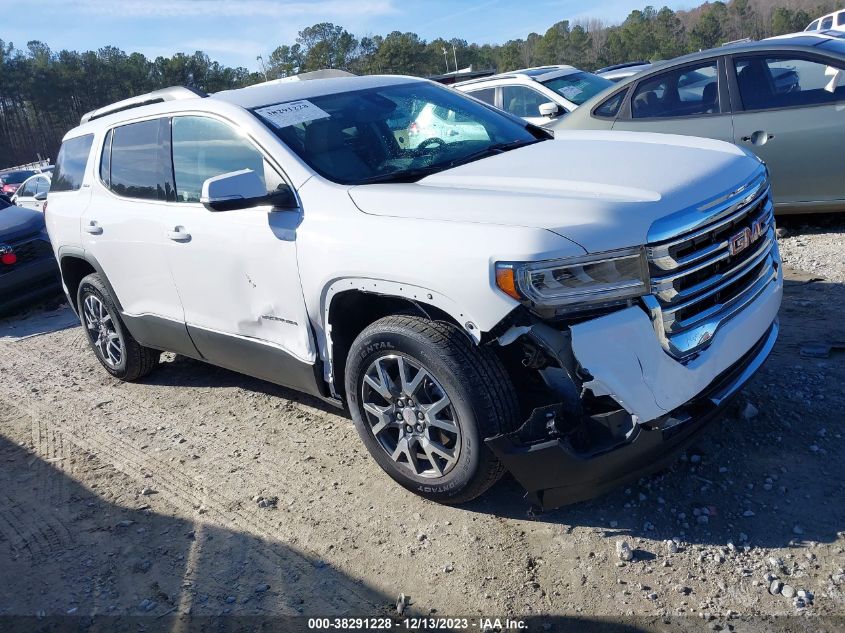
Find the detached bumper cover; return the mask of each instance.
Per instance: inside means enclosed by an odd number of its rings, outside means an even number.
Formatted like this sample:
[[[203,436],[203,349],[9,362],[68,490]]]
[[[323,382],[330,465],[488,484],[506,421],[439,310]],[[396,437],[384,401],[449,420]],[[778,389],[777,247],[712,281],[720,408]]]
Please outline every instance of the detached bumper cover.
[[[777,338],[779,328],[776,319],[753,347],[715,379],[708,387],[692,400],[664,415],[645,424],[636,425],[630,435],[618,444],[595,453],[579,453],[563,438],[543,439],[533,442],[524,442],[526,426],[512,433],[489,438],[486,443],[526,490],[531,501],[546,510],[591,498],[666,466],[713,420],[719,418],[734,396],[756,372],[771,352]]]

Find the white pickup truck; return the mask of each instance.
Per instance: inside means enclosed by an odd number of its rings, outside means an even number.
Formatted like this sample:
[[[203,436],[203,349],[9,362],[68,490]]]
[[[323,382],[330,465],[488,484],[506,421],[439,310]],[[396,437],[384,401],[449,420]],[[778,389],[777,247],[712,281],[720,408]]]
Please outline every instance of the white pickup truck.
[[[728,143],[669,135],[593,132],[549,133],[449,89],[420,79],[390,76],[278,81],[209,96],[183,88],[165,89],[91,112],[64,138],[47,204],[46,221],[67,293],[104,368],[117,379],[137,380],[155,368],[164,349],[293,388],[348,408],[369,453],[397,483],[438,502],[461,503],[482,494],[507,468],[522,484],[535,504],[547,508],[590,497],[666,463],[714,417],[760,366],[774,345],[783,283],[766,168],[756,157]],[[406,137],[420,113],[436,107],[455,128],[409,145]]]

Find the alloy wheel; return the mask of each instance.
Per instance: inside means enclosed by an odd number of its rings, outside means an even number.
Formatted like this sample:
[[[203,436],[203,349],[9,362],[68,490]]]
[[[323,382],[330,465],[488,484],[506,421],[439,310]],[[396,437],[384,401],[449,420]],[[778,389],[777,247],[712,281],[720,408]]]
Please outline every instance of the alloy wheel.
[[[89,293],[84,299],[83,318],[90,339],[101,360],[110,368],[117,370],[124,356],[123,342],[115,326],[114,319],[99,297]]]
[[[374,360],[365,373],[361,387],[361,402],[369,429],[381,447],[393,461],[416,477],[431,478],[442,478],[457,464],[462,442],[461,432],[455,408],[444,388],[422,364],[403,355],[385,355]]]

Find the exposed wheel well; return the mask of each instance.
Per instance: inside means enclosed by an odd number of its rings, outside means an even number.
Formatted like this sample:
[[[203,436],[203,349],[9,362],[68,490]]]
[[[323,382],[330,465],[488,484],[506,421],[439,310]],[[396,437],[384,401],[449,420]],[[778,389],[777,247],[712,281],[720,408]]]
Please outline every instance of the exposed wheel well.
[[[87,261],[79,257],[71,256],[66,256],[61,259],[60,267],[62,278],[67,289],[69,298],[75,310],[79,307],[76,305],[77,293],[81,280],[88,275],[97,272],[95,268]]]
[[[333,378],[334,388],[339,395],[344,396],[345,372],[349,350],[353,341],[368,325],[386,316],[398,314],[411,314],[438,321],[446,321],[461,327],[448,313],[431,305],[400,297],[372,293],[353,289],[336,294],[331,302],[328,317],[328,324],[331,328],[330,332],[332,349]]]

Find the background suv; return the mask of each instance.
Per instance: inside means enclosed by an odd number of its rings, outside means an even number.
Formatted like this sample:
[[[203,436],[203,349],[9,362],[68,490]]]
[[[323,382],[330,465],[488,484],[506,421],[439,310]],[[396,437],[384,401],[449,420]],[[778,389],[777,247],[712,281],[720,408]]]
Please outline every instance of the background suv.
[[[455,84],[455,88],[487,103],[536,125],[554,127],[555,119],[573,111],[591,97],[613,85],[611,81],[570,66],[560,65],[525,69]]]
[[[45,205],[50,185],[50,181],[51,177],[50,173],[40,173],[32,176],[23,182],[12,197],[11,202],[18,206],[29,208],[41,211]]]
[[[805,29],[806,32],[815,31],[836,30],[845,31],[845,10],[841,10],[826,15],[811,22]]]

